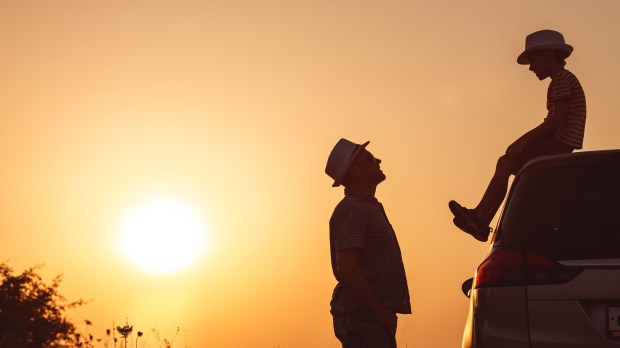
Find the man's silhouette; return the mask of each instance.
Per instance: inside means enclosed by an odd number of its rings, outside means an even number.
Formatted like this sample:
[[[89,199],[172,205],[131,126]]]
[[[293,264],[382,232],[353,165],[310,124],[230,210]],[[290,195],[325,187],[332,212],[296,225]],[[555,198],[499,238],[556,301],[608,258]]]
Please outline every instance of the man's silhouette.
[[[362,144],[356,144],[342,138],[332,150],[327,163],[326,172],[334,181],[333,187],[343,185],[345,196],[336,207],[330,220],[330,246],[332,269],[338,283],[334,290],[331,302],[331,312],[333,316],[335,334],[345,348],[371,347],[376,348],[391,348],[396,347],[395,335],[397,326],[397,313],[407,314],[411,312],[410,300],[405,271],[399,246],[394,230],[389,222],[382,205],[375,197],[376,186],[387,178],[380,168],[381,161],[373,156],[366,148],[369,142]]]

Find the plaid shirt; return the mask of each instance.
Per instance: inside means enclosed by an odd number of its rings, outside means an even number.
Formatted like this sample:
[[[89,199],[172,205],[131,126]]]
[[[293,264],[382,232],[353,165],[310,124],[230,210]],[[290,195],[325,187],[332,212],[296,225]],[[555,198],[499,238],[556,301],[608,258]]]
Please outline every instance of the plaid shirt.
[[[399,246],[394,230],[389,222],[382,205],[376,198],[362,193],[349,190],[345,190],[345,196],[335,209],[330,220],[330,248],[332,269],[338,283],[334,290],[331,302],[331,310],[332,314],[357,312],[365,310],[363,306],[354,296],[338,276],[337,269],[336,252],[351,248],[361,248],[360,267],[369,285],[380,300],[386,307],[396,313],[411,313],[410,298],[405,271]]]

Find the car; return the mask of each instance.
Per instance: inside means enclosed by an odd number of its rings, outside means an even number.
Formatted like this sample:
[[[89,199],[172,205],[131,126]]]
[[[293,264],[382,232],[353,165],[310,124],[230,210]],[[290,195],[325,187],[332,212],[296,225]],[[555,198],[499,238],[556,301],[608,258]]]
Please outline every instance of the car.
[[[477,268],[473,277],[463,283],[462,290],[469,298],[469,310],[462,341],[462,348],[620,348],[620,150],[600,150],[534,158],[521,169],[513,181],[487,255]]]

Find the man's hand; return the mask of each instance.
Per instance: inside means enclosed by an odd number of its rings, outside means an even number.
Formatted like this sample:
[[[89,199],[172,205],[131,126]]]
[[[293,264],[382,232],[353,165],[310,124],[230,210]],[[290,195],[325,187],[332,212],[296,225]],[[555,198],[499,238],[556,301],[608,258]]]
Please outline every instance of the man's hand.
[[[370,287],[359,266],[359,259],[362,250],[358,248],[351,248],[336,252],[337,266],[337,271],[342,280],[354,295],[369,311],[373,313],[380,325],[385,328],[390,335],[395,335],[397,324],[397,316],[390,310],[385,307]]]
[[[398,319],[395,313],[384,307],[379,313],[375,313],[375,317],[380,324],[387,330],[390,335],[395,335],[397,328],[397,321]]]

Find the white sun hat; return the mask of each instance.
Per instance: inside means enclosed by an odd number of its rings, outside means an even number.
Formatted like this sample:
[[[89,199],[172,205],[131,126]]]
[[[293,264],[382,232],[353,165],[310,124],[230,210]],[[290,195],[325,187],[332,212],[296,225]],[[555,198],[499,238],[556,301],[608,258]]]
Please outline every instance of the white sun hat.
[[[332,186],[335,187],[340,186],[345,175],[358,153],[368,145],[369,141],[362,144],[357,144],[343,138],[342,137],[334,147],[331,152],[328,159],[325,171],[334,181]]]
[[[532,33],[526,37],[525,46],[525,50],[518,56],[517,60],[518,64],[526,65],[530,63],[527,55],[532,52],[545,49],[559,50],[565,52],[567,58],[572,53],[573,47],[565,43],[563,35],[557,31],[545,29]]]

